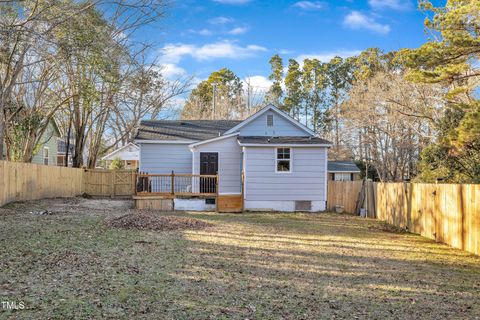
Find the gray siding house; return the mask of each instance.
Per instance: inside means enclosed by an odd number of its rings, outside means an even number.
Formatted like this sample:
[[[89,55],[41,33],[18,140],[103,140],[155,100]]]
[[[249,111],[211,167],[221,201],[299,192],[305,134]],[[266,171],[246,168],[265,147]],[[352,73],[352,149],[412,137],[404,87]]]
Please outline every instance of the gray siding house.
[[[244,210],[301,211],[322,211],[326,209],[327,187],[327,161],[330,142],[316,136],[314,132],[274,106],[270,104],[243,121],[215,120],[142,121],[135,140],[140,147],[140,160],[139,171],[151,174],[168,174],[172,172],[188,174],[218,174],[218,195],[243,195]]]

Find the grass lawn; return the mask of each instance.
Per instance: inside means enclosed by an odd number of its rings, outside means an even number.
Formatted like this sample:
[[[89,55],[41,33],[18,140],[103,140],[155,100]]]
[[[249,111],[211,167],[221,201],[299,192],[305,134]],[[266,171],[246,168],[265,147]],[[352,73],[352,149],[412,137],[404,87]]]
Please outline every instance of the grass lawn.
[[[213,227],[201,230],[159,232],[116,229],[105,226],[104,220],[132,211],[121,201],[78,199],[46,200],[8,205],[0,210],[0,239],[2,247],[0,265],[0,301],[23,301],[26,309],[13,311],[0,310],[0,318],[85,318],[231,319],[412,318],[434,319],[453,318],[480,318],[480,258],[415,235],[386,232],[378,221],[345,215],[329,214],[276,214],[258,213],[238,214],[186,213],[181,215],[213,223]],[[53,210],[53,215],[39,216],[29,212],[38,209]]]

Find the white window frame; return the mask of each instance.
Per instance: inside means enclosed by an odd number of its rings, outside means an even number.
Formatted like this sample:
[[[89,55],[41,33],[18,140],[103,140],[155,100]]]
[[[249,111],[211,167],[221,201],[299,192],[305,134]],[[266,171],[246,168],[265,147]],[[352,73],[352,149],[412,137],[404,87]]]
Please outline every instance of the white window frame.
[[[46,165],[49,165],[50,148],[48,147],[43,147],[43,164]],[[46,158],[45,155],[45,151],[46,149],[48,154]],[[45,164],[45,158],[47,161],[47,163]]]
[[[289,147],[277,147],[275,148],[274,149],[274,155],[275,163],[274,161],[275,169],[275,173],[283,174],[287,174],[292,173],[293,161],[293,148]],[[290,151],[290,158],[288,159],[278,159],[278,149],[289,149]],[[282,160],[280,161],[287,160],[289,161],[289,171],[278,171],[278,161]]]

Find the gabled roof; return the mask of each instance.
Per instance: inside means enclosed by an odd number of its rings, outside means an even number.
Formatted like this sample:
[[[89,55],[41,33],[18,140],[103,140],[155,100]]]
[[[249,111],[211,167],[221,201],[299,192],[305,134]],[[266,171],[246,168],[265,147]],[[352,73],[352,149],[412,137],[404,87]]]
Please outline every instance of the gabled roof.
[[[327,171],[332,172],[360,172],[360,170],[357,166],[353,161],[328,161],[327,167]]]
[[[307,134],[313,136],[316,134],[310,129],[296,120],[286,113],[279,109],[275,106],[273,104],[269,104],[237,125],[224,133],[226,134],[230,134],[235,132],[259,117],[268,111],[273,111],[284,118],[288,121],[302,130]]]
[[[277,137],[255,136],[240,136],[236,139],[238,139],[240,145],[307,145],[318,145],[331,146],[331,142],[327,140],[318,137],[308,136],[285,136]]]
[[[230,134],[224,135],[209,139],[193,143],[189,145],[190,148],[194,148],[198,146],[214,142],[229,138],[233,137],[238,135],[238,133],[232,133],[234,134]]]
[[[238,125],[241,121],[231,120],[159,120],[157,121],[141,121],[135,140],[141,142],[140,140],[185,140],[200,141],[214,138],[224,134],[228,130]]]
[[[135,152],[139,152],[140,148],[135,144],[131,142],[130,143],[115,150],[101,158],[101,160],[107,160],[116,154],[120,152],[128,147],[132,147],[137,151]],[[134,159],[121,159],[124,160],[136,160]],[[137,157],[138,159],[138,156]]]

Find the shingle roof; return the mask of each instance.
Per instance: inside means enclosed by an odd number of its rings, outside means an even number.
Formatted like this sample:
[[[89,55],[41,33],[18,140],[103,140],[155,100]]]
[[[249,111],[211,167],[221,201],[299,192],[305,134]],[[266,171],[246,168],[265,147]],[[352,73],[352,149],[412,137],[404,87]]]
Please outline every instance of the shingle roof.
[[[335,172],[360,172],[360,170],[357,166],[353,161],[328,161],[327,168],[328,166],[328,171]]]
[[[242,121],[230,120],[161,120],[157,121],[141,121],[135,140],[193,140],[197,141],[205,140],[217,137],[240,123]]]
[[[261,144],[265,145],[274,144],[306,144],[304,145],[313,144],[331,144],[331,142],[327,140],[318,137],[300,136],[285,136],[277,137],[255,136],[239,136],[238,141],[242,144]]]

